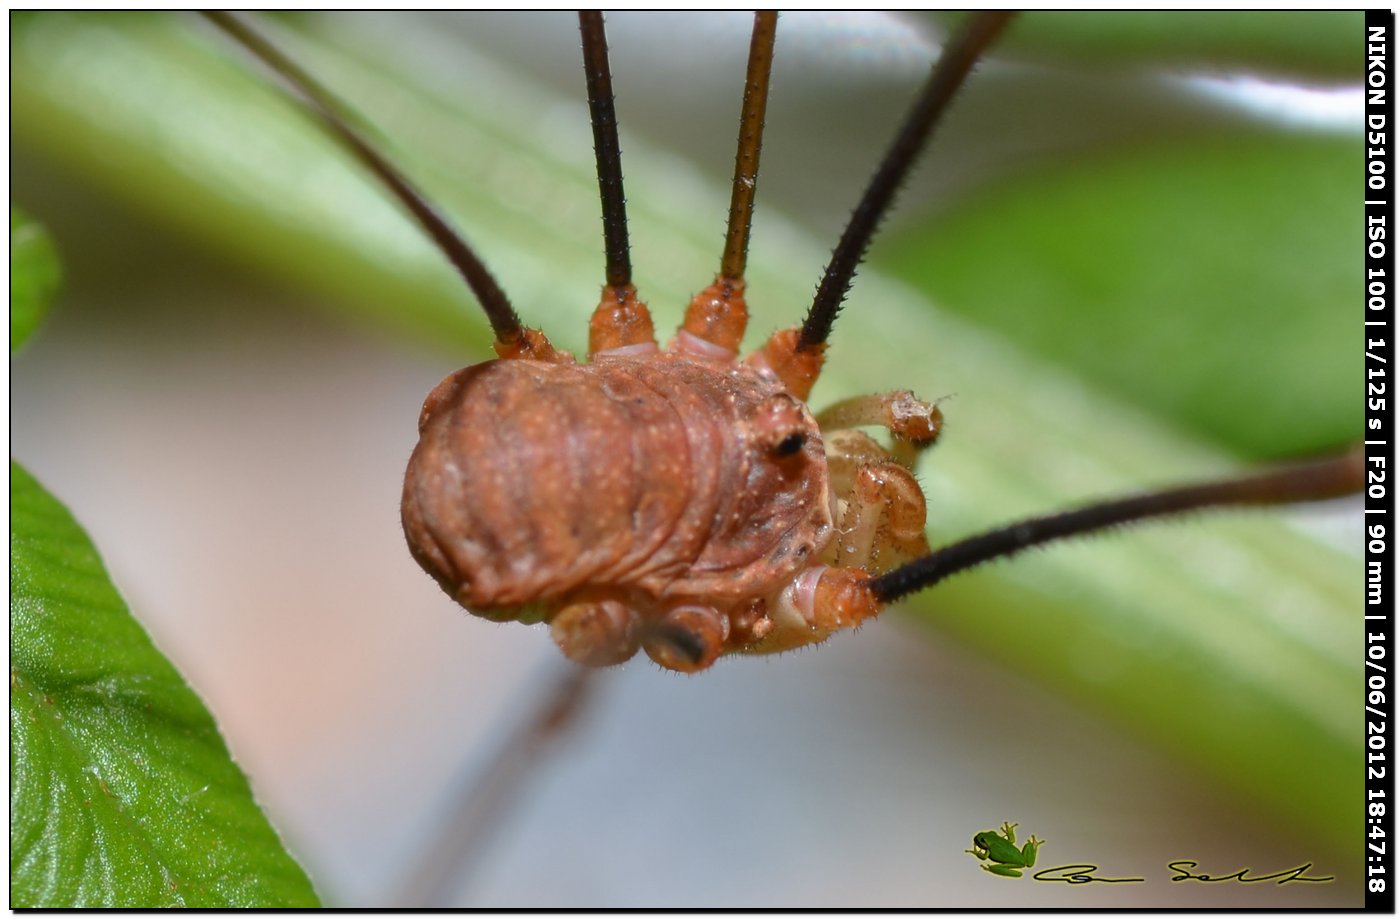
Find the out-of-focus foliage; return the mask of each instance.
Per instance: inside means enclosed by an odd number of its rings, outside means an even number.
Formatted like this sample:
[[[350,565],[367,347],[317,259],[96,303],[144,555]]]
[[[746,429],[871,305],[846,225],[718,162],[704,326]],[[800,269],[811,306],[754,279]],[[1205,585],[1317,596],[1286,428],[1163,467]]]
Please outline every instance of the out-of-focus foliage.
[[[11,904],[23,908],[99,907],[103,908],[313,906],[318,902],[306,876],[286,851],[253,798],[246,778],[232,760],[207,709],[134,620],[109,579],[96,550],[66,509],[12,460],[10,470],[11,669],[10,690],[10,795]]]

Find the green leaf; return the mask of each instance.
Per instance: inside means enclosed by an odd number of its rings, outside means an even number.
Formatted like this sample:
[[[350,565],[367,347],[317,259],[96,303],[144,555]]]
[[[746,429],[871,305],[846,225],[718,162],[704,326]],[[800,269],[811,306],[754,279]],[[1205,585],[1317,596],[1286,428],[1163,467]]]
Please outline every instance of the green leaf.
[[[1361,200],[1351,193],[1361,161],[1360,139],[1243,133],[1186,144],[1124,150],[1044,167],[964,199],[953,211],[886,241],[877,260],[938,300],[940,304],[1075,372],[1090,382],[1247,457],[1287,456],[1336,447],[1356,439],[1361,424],[1354,328],[1340,320],[1362,296],[1352,228],[1361,223]]]
[[[1254,12],[1176,11],[1111,11],[1090,14],[1035,10],[1021,14],[998,52],[1049,62],[1115,66],[1188,68],[1216,70],[1255,70],[1290,78],[1345,80],[1355,79],[1363,19],[1361,12],[1283,11]],[[945,12],[929,14],[947,24],[954,14]]]
[[[128,612],[88,538],[62,505],[11,461],[11,904],[18,907],[205,907],[314,906],[317,901],[308,878],[285,850],[252,796],[247,780],[231,759],[208,711]]]
[[[42,227],[17,208],[11,205],[10,348],[12,353],[26,342],[40,323],[59,284],[61,273],[60,264],[51,240]]]

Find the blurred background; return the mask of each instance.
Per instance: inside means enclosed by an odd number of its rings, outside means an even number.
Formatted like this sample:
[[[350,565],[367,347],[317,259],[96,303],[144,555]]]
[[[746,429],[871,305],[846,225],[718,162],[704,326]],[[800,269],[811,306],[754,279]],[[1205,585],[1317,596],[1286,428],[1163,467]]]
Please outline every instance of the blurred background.
[[[171,16],[41,15],[12,19],[14,200],[51,228],[68,273],[49,323],[12,364],[12,453],[87,526],[135,614],[208,703],[267,811],[330,905],[393,905],[451,813],[450,802],[548,692],[564,666],[544,631],[475,620],[447,600],[404,551],[396,504],[421,399],[444,374],[488,354],[473,303],[428,245],[247,61],[196,20]],[[822,648],[772,658],[725,660],[704,676],[681,678],[639,660],[606,674],[574,727],[536,768],[441,906],[1356,906],[1361,898],[1360,562],[1354,505],[1291,512],[1203,518],[1060,549],[967,577]],[[859,278],[813,403],[893,387],[947,400],[948,432],[921,468],[935,541],[1102,495],[1223,473],[1245,463],[1342,445],[1359,431],[1349,319],[1361,293],[1351,234],[1359,215],[1359,15],[1027,18],[973,80]],[[601,275],[590,139],[571,15],[286,16],[264,27],[348,100],[464,229],[528,320],[579,352]],[[821,15],[782,17],[754,237],[751,342],[799,317],[841,223],[938,47],[940,20]],[[749,17],[614,14],[608,18],[639,286],[666,330],[718,264]],[[1009,821],[1045,840],[1039,866],[1086,862],[1145,883],[1079,887],[991,877],[964,851],[974,834]],[[1214,874],[1314,865],[1332,884],[1171,884],[1172,859],[1194,859]]]

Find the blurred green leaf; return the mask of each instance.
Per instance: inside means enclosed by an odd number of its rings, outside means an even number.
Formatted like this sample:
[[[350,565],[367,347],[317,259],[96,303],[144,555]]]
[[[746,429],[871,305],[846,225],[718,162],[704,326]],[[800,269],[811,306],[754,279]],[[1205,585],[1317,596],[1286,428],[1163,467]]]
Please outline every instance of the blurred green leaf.
[[[1181,146],[1134,149],[1063,163],[1011,179],[961,202],[955,210],[886,242],[878,262],[927,292],[942,305],[1063,366],[1099,386],[1248,457],[1286,456],[1337,447],[1357,439],[1361,424],[1354,328],[1341,320],[1362,295],[1352,230],[1361,220],[1361,200],[1351,192],[1361,163],[1360,139],[1244,133]]]
[[[11,904],[27,908],[97,907],[101,908],[315,906],[317,901],[307,877],[285,850],[253,798],[246,779],[231,759],[208,711],[129,614],[89,540],[67,511],[19,466],[11,462],[11,646]]]
[[[1295,11],[1133,11],[1086,13],[1034,11],[1021,14],[1005,41],[1000,52],[1055,63],[1207,70],[1256,70],[1284,78],[1354,80],[1357,73],[1363,21],[1362,12]],[[940,12],[927,14],[946,24],[957,14]]]
[[[13,205],[11,209],[10,332],[10,349],[12,353],[26,342],[41,322],[58,287],[61,275],[61,267],[51,239],[41,226]]]

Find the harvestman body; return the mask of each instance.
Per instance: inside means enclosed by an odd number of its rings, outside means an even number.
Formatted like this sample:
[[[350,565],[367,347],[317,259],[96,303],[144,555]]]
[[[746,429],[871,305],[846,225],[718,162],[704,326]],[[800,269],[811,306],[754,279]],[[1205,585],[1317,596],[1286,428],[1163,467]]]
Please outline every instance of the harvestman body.
[[[565,655],[587,665],[619,664],[642,649],[663,667],[688,672],[704,669],[725,653],[769,653],[813,643],[874,616],[889,602],[962,570],[1040,543],[1152,517],[1217,506],[1318,500],[1361,489],[1359,451],[1248,477],[1137,496],[1014,524],[930,552],[924,533],[926,503],[911,470],[918,451],[935,441],[942,423],[937,408],[903,391],[844,400],[813,417],[804,402],[820,371],[832,324],[873,234],[901,182],[970,70],[1010,18],[1001,12],[971,15],[950,41],[860,202],[823,276],[813,307],[801,327],[779,331],[743,361],[737,354],[748,318],[743,279],[776,14],[756,14],[725,253],[717,280],[692,300],[679,333],[664,349],[657,345],[649,312],[632,285],[612,95],[601,15],[579,14],[603,205],[607,268],[602,300],[591,321],[587,364],[553,348],[541,332],[526,328],[475,255],[401,175],[346,124],[329,94],[257,36],[225,14],[211,17],[308,98],[314,111],[396,195],[463,274],[493,325],[499,359],[462,369],[437,386],[423,406],[403,493],[403,524],[412,555],[445,591],[474,614],[498,621],[546,622]],[[890,430],[889,448],[855,429],[866,425]]]

